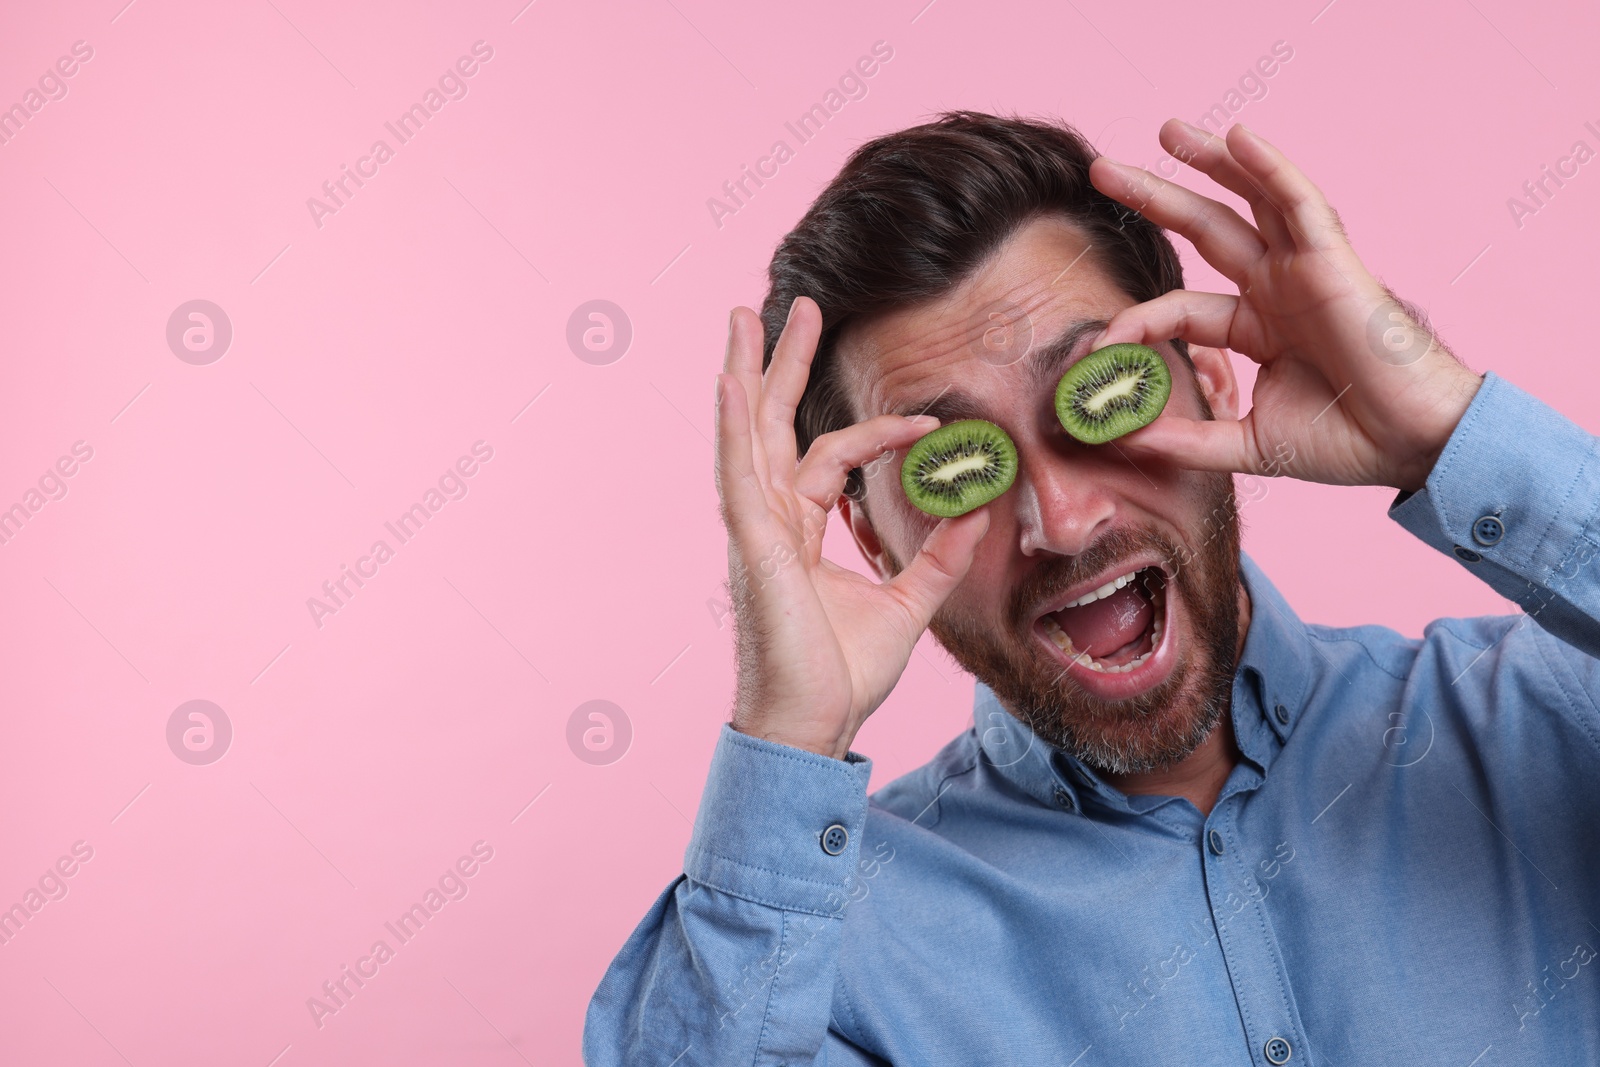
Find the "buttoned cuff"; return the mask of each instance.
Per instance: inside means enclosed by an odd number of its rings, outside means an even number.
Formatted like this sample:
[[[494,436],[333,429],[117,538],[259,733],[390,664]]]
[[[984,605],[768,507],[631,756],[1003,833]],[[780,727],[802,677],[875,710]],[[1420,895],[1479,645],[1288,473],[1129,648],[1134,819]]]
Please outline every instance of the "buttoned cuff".
[[[857,861],[866,815],[871,760],[851,751],[842,761],[741,733],[724,724],[715,750],[685,860],[684,872],[691,880],[732,895],[774,907],[824,915],[835,915],[841,908]]]
[[[1459,422],[1421,492],[1398,495],[1388,514],[1425,543],[1451,555],[1506,597],[1534,614],[1546,604],[1550,587],[1563,585],[1558,576],[1578,577],[1574,561],[1587,562],[1595,552],[1594,529],[1600,502],[1600,463],[1596,462],[1596,439],[1544,403],[1490,372]]]

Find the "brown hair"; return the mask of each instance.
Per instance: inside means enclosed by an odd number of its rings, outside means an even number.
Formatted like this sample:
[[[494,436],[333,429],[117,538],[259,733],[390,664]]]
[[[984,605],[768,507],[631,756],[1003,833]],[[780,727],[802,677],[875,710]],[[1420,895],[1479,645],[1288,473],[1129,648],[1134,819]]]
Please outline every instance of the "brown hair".
[[[1160,228],[1092,187],[1088,168],[1097,153],[1078,131],[1065,123],[954,110],[926,124],[887,134],[860,146],[778,246],[768,268],[769,290],[760,312],[764,327],[764,367],[769,363],[795,297],[804,294],[818,303],[824,325],[808,383],[797,408],[795,422],[800,454],[820,435],[856,421],[834,366],[834,349],[842,330],[850,324],[942,296],[954,289],[1024,223],[1039,215],[1060,215],[1076,225],[1094,247],[1099,264],[1128,296],[1139,303],[1183,286],[1182,270],[1176,250]],[[847,492],[859,492],[859,472],[852,472]]]

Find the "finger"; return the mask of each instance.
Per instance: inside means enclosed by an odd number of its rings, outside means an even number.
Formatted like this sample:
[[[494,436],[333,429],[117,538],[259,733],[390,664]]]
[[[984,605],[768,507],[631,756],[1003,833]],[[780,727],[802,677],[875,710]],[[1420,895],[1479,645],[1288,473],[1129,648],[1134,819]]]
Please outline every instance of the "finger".
[[[1151,221],[1186,237],[1209,263],[1230,280],[1241,283],[1250,268],[1266,253],[1267,245],[1260,233],[1229,206],[1162,179],[1150,172],[1100,156],[1091,164],[1090,177],[1095,186],[1107,195],[1135,209]]]
[[[1250,204],[1257,227],[1269,247],[1293,248],[1293,236],[1282,215],[1272,203],[1264,190],[1233,157],[1223,139],[1179,119],[1174,118],[1162,125],[1159,135],[1160,143],[1174,158],[1203,173]]]
[[[1282,214],[1295,237],[1297,246],[1306,250],[1323,249],[1332,244],[1346,243],[1345,235],[1331,207],[1319,189],[1276,148],[1241,124],[1236,123],[1227,133],[1227,145],[1232,156],[1262,189],[1271,202]]]
[[[742,383],[737,375],[722,372],[716,379],[719,386],[715,422],[716,445],[714,471],[723,520],[732,541],[738,546],[748,543],[762,519],[769,513],[767,498],[754,466],[751,426],[747,400]]]
[[[1190,470],[1244,473],[1261,473],[1262,469],[1259,453],[1246,420],[1199,420],[1164,414],[1147,426],[1117,439],[1115,443],[1134,461],[1143,458],[1161,460]]]
[[[761,360],[762,350],[760,344],[751,345],[750,327],[754,325],[759,336],[759,317],[750,309],[741,306],[733,308],[730,314],[728,339],[723,370],[738,379],[747,398],[759,396],[761,381]]]
[[[977,546],[989,527],[989,509],[985,505],[958,517],[941,519],[925,540],[917,554],[906,568],[883,586],[885,592],[895,600],[907,614],[916,635],[926,629],[934,614],[970,570]]]
[[[940,423],[936,417],[924,415],[910,418],[894,415],[881,415],[839,430],[820,435],[808,450],[795,476],[794,491],[826,510],[830,510],[843,490],[849,470],[868,465],[871,471],[888,469],[894,453],[906,448]]]
[[[753,470],[765,478],[769,469],[752,408],[756,399],[761,395],[762,381],[763,329],[759,315],[750,309],[741,306],[734,308],[730,314],[724,371],[736,379],[742,388],[749,434],[753,437],[750,444]]]
[[[1179,289],[1170,291],[1154,299],[1124,309],[1115,315],[1091,345],[1091,351],[1111,344],[1131,342],[1151,346],[1176,338],[1196,344],[1229,349],[1234,317],[1240,302],[1237,296]],[[1247,357],[1263,362],[1245,351]]]
[[[767,370],[757,410],[758,431],[765,447],[771,481],[775,487],[785,488],[793,483],[797,447],[793,416],[807,381],[822,325],[820,310],[813,300],[804,296],[795,298]]]

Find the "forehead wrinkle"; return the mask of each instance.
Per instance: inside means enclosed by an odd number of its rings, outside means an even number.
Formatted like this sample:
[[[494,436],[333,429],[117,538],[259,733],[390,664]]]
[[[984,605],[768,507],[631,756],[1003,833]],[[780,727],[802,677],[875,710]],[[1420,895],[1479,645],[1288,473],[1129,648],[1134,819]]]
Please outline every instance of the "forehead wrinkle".
[[[980,334],[988,323],[974,317],[988,307],[1006,303],[1026,318],[1055,317],[1048,306],[1060,301],[1062,318],[1075,309],[1090,313],[1103,310],[1105,289],[1117,289],[1103,278],[1091,245],[1080,231],[1067,224],[1071,248],[1063,252],[1055,248],[1055,235],[1035,233],[1039,220],[1030,221],[984,261],[950,296],[880,318],[852,324],[839,339],[841,352],[852,334],[866,358],[849,361],[863,409],[851,412],[858,420],[878,412],[917,415],[944,391],[940,409],[967,417],[981,417],[976,399],[954,388],[951,372],[963,362],[975,329]],[[1035,345],[1030,356],[1034,366],[1015,370],[1027,376],[1027,388],[1037,391],[1052,372],[1058,377],[1085,332],[1097,332],[1107,324],[1107,319],[1075,320],[1048,345]],[[881,365],[910,348],[916,355],[886,372]],[[890,385],[896,378],[919,377],[929,384],[915,383],[902,391]],[[1025,229],[1030,242],[1021,254],[1008,255]],[[1087,257],[1088,261],[1067,286],[1060,285],[1064,276]],[[931,330],[915,321],[926,313],[933,321]],[[895,394],[914,393],[910,400],[894,400]],[[929,389],[943,378],[944,390]]]
[[[921,413],[927,405],[952,393],[961,394],[950,377],[953,352],[935,345],[931,348],[926,338],[896,344],[890,351],[911,348],[921,349],[923,354],[900,366],[884,372],[873,373],[863,368],[862,377],[867,385],[866,400],[869,412],[874,410],[911,416]],[[891,383],[898,377],[914,376],[939,382],[942,378],[945,384],[931,392],[924,392],[920,381],[906,388],[916,391],[921,398],[889,402],[897,390]],[[942,361],[945,367],[929,372],[922,365],[930,364],[937,368]],[[968,407],[972,406],[971,398],[967,397]]]

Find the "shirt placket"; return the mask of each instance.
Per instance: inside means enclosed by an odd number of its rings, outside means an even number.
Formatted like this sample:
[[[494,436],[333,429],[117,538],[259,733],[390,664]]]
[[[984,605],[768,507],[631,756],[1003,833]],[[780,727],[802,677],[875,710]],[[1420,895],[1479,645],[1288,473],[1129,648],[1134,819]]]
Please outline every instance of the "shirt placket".
[[[1245,795],[1224,796],[1204,821],[1197,845],[1201,852],[1209,910],[1253,1062],[1264,1067],[1279,1067],[1292,1062],[1312,1062],[1265,900],[1270,893],[1270,881],[1256,876],[1259,866],[1282,861],[1280,849],[1289,843],[1251,841],[1239,831],[1237,819]]]

